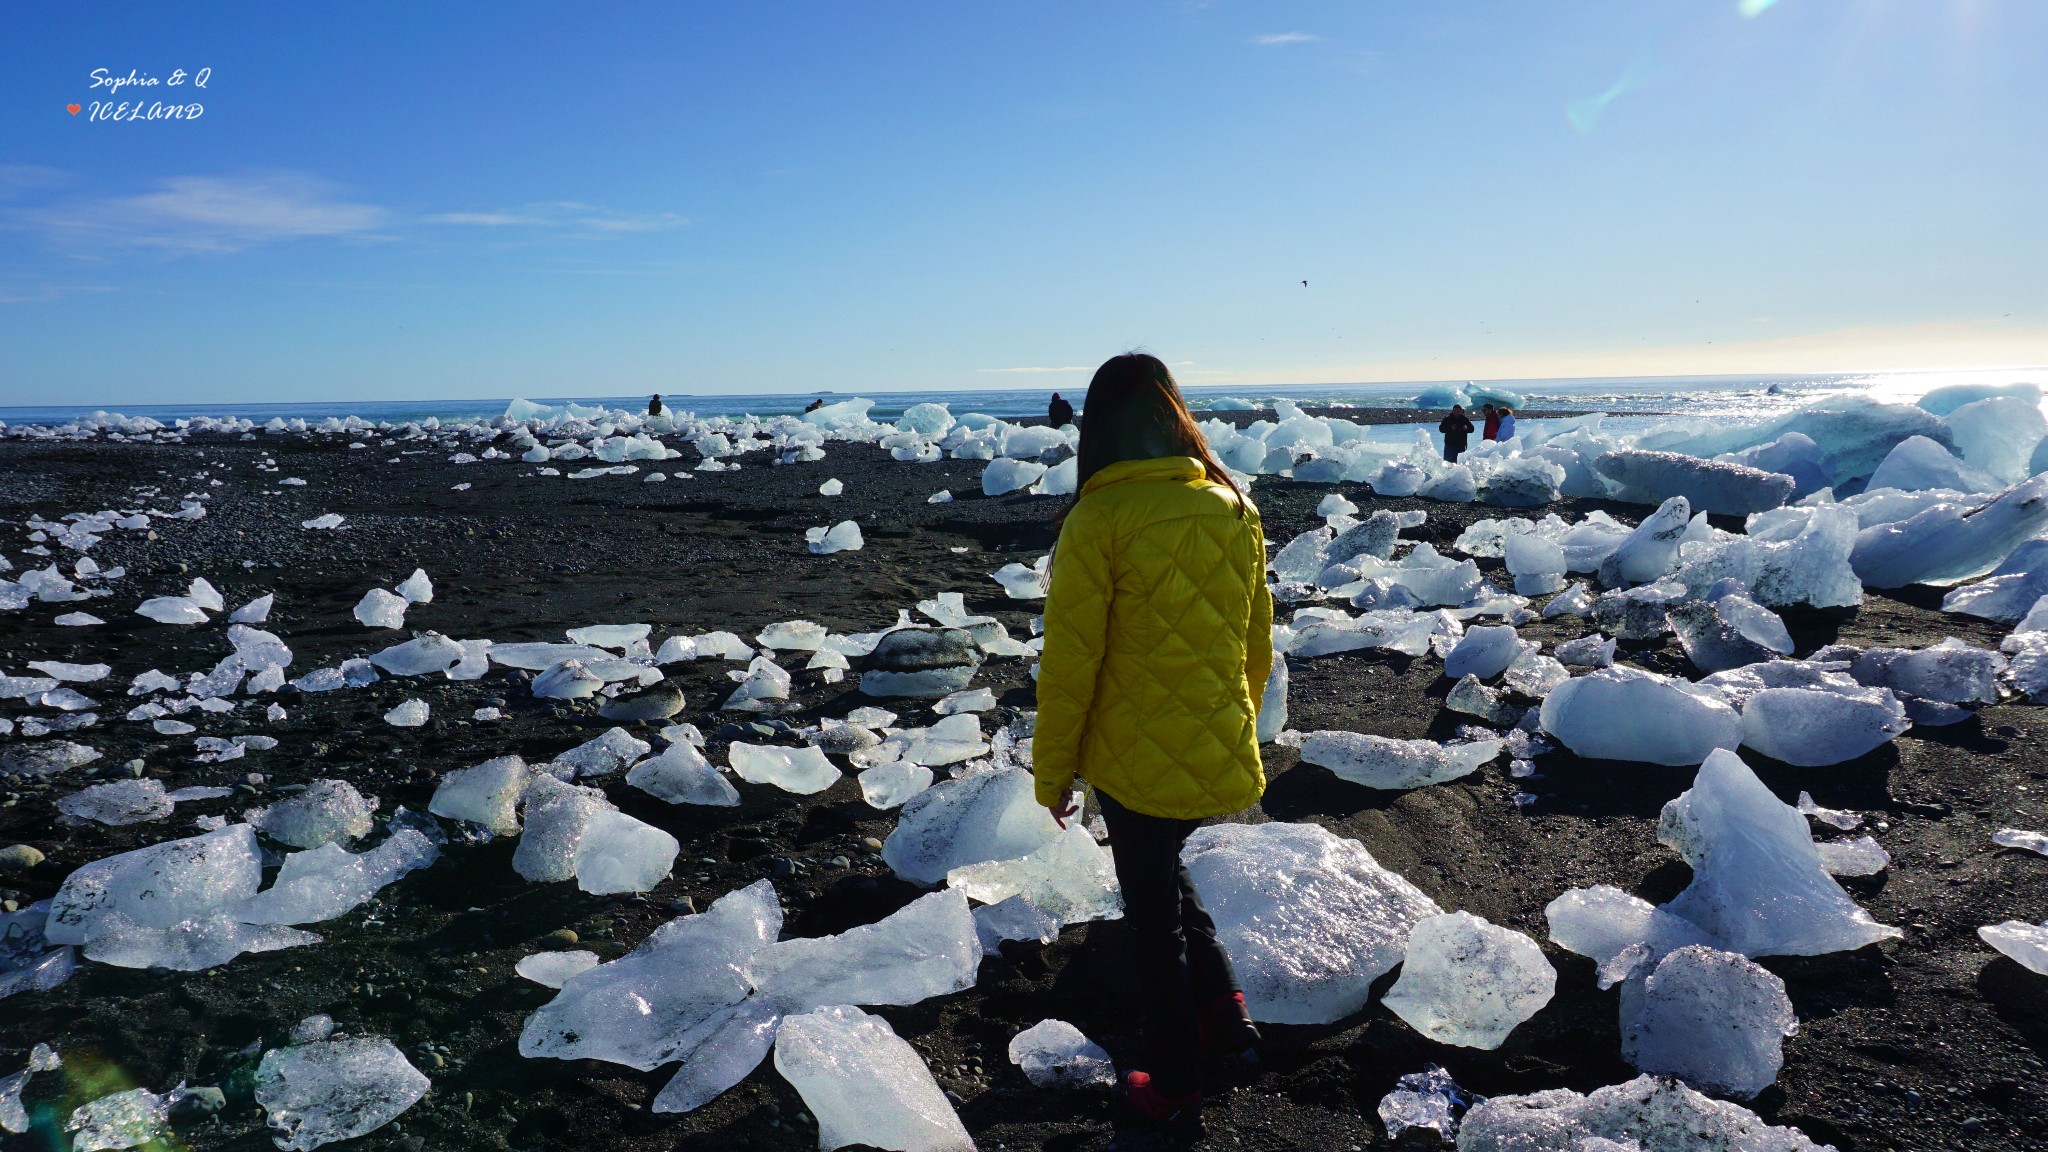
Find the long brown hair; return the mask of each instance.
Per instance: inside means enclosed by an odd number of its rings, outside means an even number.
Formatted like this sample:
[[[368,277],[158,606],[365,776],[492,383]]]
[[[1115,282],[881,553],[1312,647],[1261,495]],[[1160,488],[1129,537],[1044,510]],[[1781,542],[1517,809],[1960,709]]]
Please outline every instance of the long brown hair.
[[[1095,372],[1084,400],[1077,464],[1077,493],[1102,468],[1121,461],[1181,456],[1196,458],[1210,480],[1231,490],[1238,500],[1238,515],[1243,516],[1247,499],[1211,449],[1191,414],[1166,364],[1151,354],[1132,352],[1107,359]]]

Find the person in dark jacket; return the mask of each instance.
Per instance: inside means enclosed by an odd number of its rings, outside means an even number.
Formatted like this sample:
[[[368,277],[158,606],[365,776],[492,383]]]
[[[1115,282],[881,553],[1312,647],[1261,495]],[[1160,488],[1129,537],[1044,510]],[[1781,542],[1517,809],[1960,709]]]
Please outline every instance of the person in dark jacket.
[[[665,414],[661,394],[653,394],[650,400],[647,413],[648,417],[656,417]]]
[[[1449,413],[1439,424],[1439,430],[1444,436],[1444,459],[1454,464],[1467,447],[1470,434],[1476,429],[1461,405],[1454,405]]]
[[[1074,410],[1071,404],[1055,391],[1051,398],[1048,411],[1048,422],[1051,427],[1058,428],[1065,427],[1073,422]]]
[[[1482,439],[1488,441],[1500,439],[1499,431],[1501,418],[1499,410],[1491,402],[1483,405],[1482,411],[1483,421],[1481,431]]]

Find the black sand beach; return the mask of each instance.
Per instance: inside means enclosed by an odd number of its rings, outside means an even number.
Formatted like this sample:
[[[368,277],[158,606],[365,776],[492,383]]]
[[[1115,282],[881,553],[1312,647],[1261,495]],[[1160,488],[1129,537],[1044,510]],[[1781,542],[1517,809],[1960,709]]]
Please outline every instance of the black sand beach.
[[[469,684],[422,677],[282,701],[290,719],[263,725],[260,709],[195,721],[200,735],[271,734],[279,747],[224,764],[192,764],[192,744],[123,720],[126,681],[146,669],[204,669],[228,651],[221,624],[163,627],[133,615],[134,603],[206,576],[232,605],[275,591],[269,625],[296,651],[293,675],[398,642],[406,633],[363,629],[349,614],[361,594],[424,567],[438,587],[407,627],[496,640],[560,640],[570,626],[645,621],[660,634],[728,629],[748,638],[771,622],[805,617],[844,632],[880,629],[920,599],[953,590],[1024,638],[1037,603],[1008,600],[987,573],[1045,553],[1062,499],[979,494],[980,462],[898,463],[874,447],[833,443],[820,463],[703,473],[650,485],[640,475],[541,479],[519,462],[446,463],[446,451],[348,450],[346,437],[266,437],[152,445],[0,443],[0,549],[20,565],[24,519],[136,505],[135,488],[212,492],[207,517],[108,537],[93,558],[129,569],[114,598],[0,614],[0,670],[42,659],[110,662],[98,725],[74,736],[106,753],[96,765],[0,792],[0,847],[27,843],[47,859],[0,881],[0,896],[20,905],[50,896],[78,865],[189,831],[196,814],[236,815],[313,779],[339,776],[394,807],[423,808],[439,775],[514,751],[537,763],[609,727],[587,705],[537,701],[504,669]],[[54,1147],[71,1106],[121,1087],[221,1086],[224,1111],[179,1131],[195,1150],[271,1148],[249,1085],[256,1058],[309,1013],[394,1039],[435,1086],[399,1123],[343,1147],[375,1149],[812,1149],[817,1141],[797,1094],[768,1067],[699,1111],[672,1117],[646,1109],[669,1073],[520,1057],[519,1026],[552,992],[512,973],[516,960],[570,939],[611,959],[677,913],[771,876],[796,934],[817,935],[876,920],[919,895],[872,852],[895,818],[866,806],[851,775],[812,798],[742,783],[738,809],[669,806],[607,776],[611,800],[683,842],[672,878],[642,898],[608,898],[524,881],[510,868],[511,841],[453,850],[351,915],[315,927],[326,943],[251,956],[200,974],[138,971],[85,963],[65,986],[0,1000],[0,1067],[14,1069],[39,1040],[64,1051],[66,1071],[33,1080],[28,1101],[43,1126],[0,1149]],[[1839,1149],[2038,1149],[2048,1142],[2048,984],[1977,941],[1977,926],[2048,913],[2048,859],[1991,844],[1996,828],[2048,826],[2048,722],[2036,708],[2000,705],[1949,729],[1918,728],[1867,757],[1826,769],[1795,769],[1742,753],[1778,795],[1869,813],[1894,862],[1884,875],[1846,884],[1878,921],[1906,929],[1903,940],[1835,956],[1761,961],[1785,979],[1801,1023],[1778,1081],[1750,1106]],[[1313,821],[1356,840],[1448,909],[1462,908],[1537,938],[1559,973],[1557,997],[1494,1053],[1427,1042],[1377,1004],[1337,1026],[1267,1028],[1266,1069],[1255,1085],[1209,1104],[1206,1149],[1354,1149],[1386,1145],[1373,1107],[1399,1076],[1435,1062],[1480,1094],[1597,1088],[1635,1075],[1619,1055],[1614,992],[1597,990],[1592,963],[1549,944],[1542,907],[1566,888],[1604,882],[1661,902],[1682,889],[1690,871],[1654,838],[1660,806],[1690,785],[1694,770],[1541,756],[1536,780],[1510,780],[1504,759],[1452,783],[1396,794],[1351,785],[1268,744],[1269,793],[1239,820]],[[1109,1099],[1034,1090],[1004,1055],[1010,1036],[1047,1016],[1071,1021],[1121,1059],[1137,1052],[1122,925],[1107,921],[1071,929],[1053,946],[1007,944],[970,991],[880,1013],[926,1057],[981,1149],[1098,1149],[1114,1135]],[[1374,651],[1292,661],[1291,727],[1445,738],[1467,719],[1444,711],[1441,662]],[[1950,635],[1995,648],[2003,628],[1938,612],[1939,592],[1913,587],[1840,612],[1787,614],[1802,655],[1830,642],[1924,646]],[[234,797],[182,806],[169,820],[120,828],[61,825],[52,801],[135,760],[169,786],[234,785]],[[727,661],[669,665],[714,763],[723,763]],[[1361,484],[1341,487],[1360,508],[1421,508],[1429,519],[1407,534],[1447,550],[1464,526],[1501,509],[1374,497]],[[1313,526],[1327,486],[1261,480],[1254,491],[1274,542]],[[792,725],[878,702],[798,673]],[[981,674],[1007,716],[1034,706],[1026,660],[992,658]],[[865,550],[809,556],[804,529],[857,518]],[[1627,652],[1642,667],[1683,671],[1686,657],[1669,639]],[[380,717],[408,696],[432,704],[427,727],[399,730]],[[1532,622],[1523,634],[1550,642],[1583,633],[1584,620]],[[1579,501],[1556,510],[1575,516],[1597,505],[1632,523],[1648,509]],[[62,629],[51,618],[81,607],[110,623]],[[348,518],[340,532],[304,531],[299,522],[332,511]],[[501,722],[468,719],[485,705],[504,708]],[[816,494],[828,476],[845,482],[841,497]],[[923,724],[922,708],[879,702]]]

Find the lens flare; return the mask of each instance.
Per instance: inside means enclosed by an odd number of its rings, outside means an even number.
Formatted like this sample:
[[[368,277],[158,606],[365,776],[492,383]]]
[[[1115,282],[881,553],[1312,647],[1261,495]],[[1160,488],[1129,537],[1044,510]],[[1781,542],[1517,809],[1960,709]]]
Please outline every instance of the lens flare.
[[[1568,102],[1565,111],[1566,119],[1576,131],[1582,134],[1590,134],[1606,107],[1633,86],[1632,78],[1625,76],[1597,95]]]
[[[1737,9],[1740,15],[1745,18],[1754,18],[1775,5],[1779,0],[1738,0]]]

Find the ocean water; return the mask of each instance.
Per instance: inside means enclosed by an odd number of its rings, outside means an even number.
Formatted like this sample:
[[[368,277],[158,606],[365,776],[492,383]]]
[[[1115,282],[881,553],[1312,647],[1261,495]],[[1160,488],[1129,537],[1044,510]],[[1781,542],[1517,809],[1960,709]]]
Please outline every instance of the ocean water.
[[[1630,417],[1681,416],[1726,420],[1766,418],[1820,397],[1856,392],[1891,402],[1912,402],[1930,390],[1950,384],[2031,381],[2048,386],[2048,369],[1812,376],[1648,377],[1481,381],[1478,385],[1522,394],[1527,408],[1601,411]],[[100,410],[166,421],[203,416],[244,418],[260,422],[276,417],[312,420],[353,415],[370,421],[457,420],[501,416],[512,397],[462,400],[273,402],[242,404],[175,403],[123,406],[0,406],[0,424],[59,424]],[[957,412],[978,411],[1008,419],[1043,414],[1054,388],[1033,389],[894,392],[881,391],[727,395],[663,394],[669,410],[707,416],[797,414],[813,399],[839,400],[859,396],[875,401],[871,416],[885,421],[917,402],[946,402]],[[1281,397],[1306,406],[1355,407],[1407,407],[1426,389],[1446,384],[1468,387],[1468,381],[1351,384],[1191,386],[1183,389],[1193,408],[1206,409],[1228,399],[1265,407]],[[525,397],[542,405],[567,403],[644,410],[646,395],[603,397]],[[1079,379],[1061,390],[1079,408],[1087,383]]]

